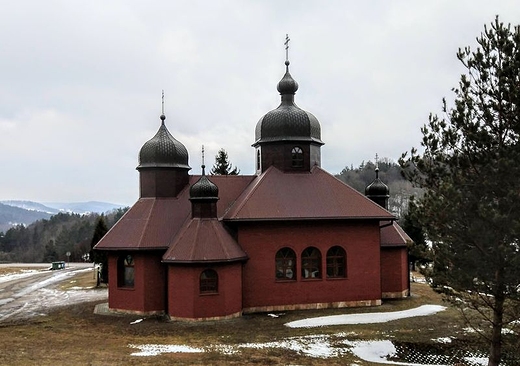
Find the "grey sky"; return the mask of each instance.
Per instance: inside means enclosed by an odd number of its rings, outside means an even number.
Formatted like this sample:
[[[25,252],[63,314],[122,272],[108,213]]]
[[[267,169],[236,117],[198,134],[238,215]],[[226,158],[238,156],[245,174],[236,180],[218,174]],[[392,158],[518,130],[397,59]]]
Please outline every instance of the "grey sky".
[[[154,135],[160,124],[161,90],[165,90],[166,123],[171,133],[188,148],[193,175],[200,173],[202,143],[206,150],[206,165],[211,166],[218,148],[227,149],[231,162],[245,174],[252,174],[254,166],[254,129],[261,116],[278,106],[280,99],[275,87],[284,73],[284,37],[289,32],[291,73],[300,86],[295,99],[297,105],[318,117],[322,128],[322,166],[331,173],[338,173],[346,166],[374,159],[375,154],[396,160],[401,153],[421,143],[420,127],[426,122],[430,112],[440,113],[442,96],[452,101],[451,87],[456,86],[463,69],[456,57],[458,47],[476,47],[475,39],[498,13],[503,22],[517,24],[520,14],[517,1],[452,0],[420,1],[275,0],[101,1],[14,1],[0,0],[0,164],[1,170],[0,199],[22,199],[40,201],[75,201],[98,200],[130,205],[138,198],[137,155],[142,144]]]

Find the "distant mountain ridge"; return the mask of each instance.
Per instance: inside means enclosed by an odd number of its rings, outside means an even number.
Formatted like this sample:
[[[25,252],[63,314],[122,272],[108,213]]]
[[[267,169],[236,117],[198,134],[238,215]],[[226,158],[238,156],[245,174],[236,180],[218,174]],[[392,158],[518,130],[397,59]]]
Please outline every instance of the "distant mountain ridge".
[[[59,212],[59,209],[53,208],[37,202],[32,201],[18,200],[5,200],[0,202],[1,204],[19,208],[30,211],[45,212],[43,213],[55,214]]]
[[[44,202],[43,205],[56,209],[61,212],[72,212],[81,214],[94,213],[104,213],[119,208],[126,207],[123,205],[115,204],[106,202],[94,201],[89,201],[85,202],[74,202],[70,203],[58,202]]]
[[[42,219],[49,219],[52,215],[51,213],[27,209],[0,203],[0,231],[4,232],[11,227],[21,224],[28,225],[35,221]]]
[[[44,219],[48,219],[53,215],[62,212],[82,214],[97,213],[105,213],[116,209],[126,207],[123,205],[96,201],[65,203],[58,203],[54,202],[48,203],[41,203],[32,201],[18,200],[5,200],[0,202],[0,231],[6,232],[9,228],[19,224],[28,225],[38,220]]]

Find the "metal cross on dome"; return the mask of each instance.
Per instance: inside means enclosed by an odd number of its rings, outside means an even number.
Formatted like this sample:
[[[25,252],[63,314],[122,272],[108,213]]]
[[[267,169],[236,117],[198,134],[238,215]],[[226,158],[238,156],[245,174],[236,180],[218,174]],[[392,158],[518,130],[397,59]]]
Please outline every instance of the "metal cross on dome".
[[[286,52],[286,61],[290,61],[288,59],[288,52],[290,39],[288,35],[289,34],[286,34],[286,38],[284,43]]]
[[[164,90],[162,90],[162,115],[164,115]]]

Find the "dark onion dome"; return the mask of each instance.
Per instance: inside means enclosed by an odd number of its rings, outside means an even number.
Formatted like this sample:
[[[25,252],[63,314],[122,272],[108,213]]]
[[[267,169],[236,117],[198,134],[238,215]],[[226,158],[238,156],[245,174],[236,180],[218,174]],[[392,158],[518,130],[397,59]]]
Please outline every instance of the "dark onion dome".
[[[219,191],[217,186],[209,180],[205,174],[205,165],[202,165],[202,175],[200,179],[190,187],[190,200],[219,200],[218,195]]]
[[[373,182],[370,183],[365,189],[365,195],[368,197],[389,197],[389,190],[388,186],[379,179],[378,175],[379,169],[377,168],[375,169],[376,175],[376,177]]]
[[[252,146],[256,146],[264,142],[287,141],[306,141],[315,142],[322,145],[320,124],[316,117],[310,113],[299,108],[294,102],[294,96],[298,88],[298,83],[294,80],[289,72],[289,61],[285,61],[286,73],[277,85],[277,88],[281,95],[281,104],[275,109],[269,112],[258,121],[255,132],[255,142]]]
[[[191,169],[188,164],[188,153],[186,147],[172,136],[166,127],[164,121],[166,118],[163,113],[160,117],[161,121],[161,125],[155,136],[144,144],[139,153],[139,165],[136,169],[157,167],[162,168],[176,168]]]

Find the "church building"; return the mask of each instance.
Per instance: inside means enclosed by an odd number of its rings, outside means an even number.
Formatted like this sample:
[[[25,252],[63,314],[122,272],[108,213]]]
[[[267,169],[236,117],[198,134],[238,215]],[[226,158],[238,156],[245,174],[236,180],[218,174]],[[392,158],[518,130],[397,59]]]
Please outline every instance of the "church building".
[[[383,299],[409,296],[408,244],[412,241],[396,222],[396,218],[387,209],[389,189],[377,176],[363,195],[321,168],[321,125],[314,115],[299,108],[294,101],[298,85],[289,72],[289,61],[285,61],[286,71],[277,88],[281,96],[281,105],[263,116],[256,125],[254,142],[256,174],[252,175],[223,175],[207,176],[202,165],[202,175],[189,175],[188,152],[184,145],[173,137],[166,126],[164,113],[157,134],[144,144],[139,153],[140,198],[94,248],[107,252],[109,267],[109,310],[143,314],[166,314],[173,319],[199,320],[235,317],[245,313],[305,309],[380,305]]]

